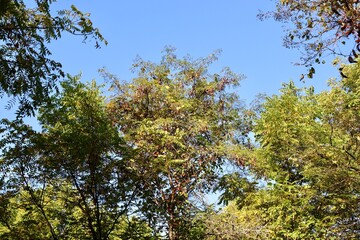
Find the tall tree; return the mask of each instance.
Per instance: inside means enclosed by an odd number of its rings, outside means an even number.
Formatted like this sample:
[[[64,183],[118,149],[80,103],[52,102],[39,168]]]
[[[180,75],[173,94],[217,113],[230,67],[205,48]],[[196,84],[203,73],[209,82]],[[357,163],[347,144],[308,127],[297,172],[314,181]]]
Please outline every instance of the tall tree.
[[[360,20],[359,0],[278,0],[276,11],[259,14],[261,19],[271,16],[276,20],[288,24],[289,27],[284,37],[284,45],[289,48],[302,48],[304,52],[300,63],[309,68],[308,76],[311,77],[315,72],[314,64],[319,63],[324,63],[324,54],[333,54],[348,57],[350,62],[354,61],[358,54],[356,52],[360,51]],[[340,46],[348,43],[350,47],[344,48]]]
[[[127,143],[135,152],[129,166],[136,171],[142,186],[142,200],[139,204],[140,210],[145,217],[154,228],[165,227],[168,239],[185,239],[191,216],[191,209],[195,206],[190,202],[194,199],[196,191],[205,191],[211,187],[210,183],[214,181],[216,171],[226,159],[236,159],[240,161],[239,146],[232,143],[235,138],[241,139],[241,134],[236,135],[235,130],[241,123],[238,113],[239,104],[235,93],[229,93],[226,89],[232,86],[237,86],[241,77],[226,69],[220,74],[208,74],[208,66],[218,58],[216,54],[196,60],[189,58],[180,59],[176,57],[174,50],[168,48],[160,64],[155,64],[140,59],[133,65],[139,76],[128,83],[121,83],[113,75],[107,74],[112,80],[117,92],[109,104],[113,119],[123,134]]]
[[[256,137],[262,146],[256,152],[256,160],[253,165],[252,170],[269,181],[268,187],[251,194],[239,206],[245,211],[253,211],[262,217],[264,227],[273,234],[274,238],[299,239],[323,238],[330,239],[352,239],[359,238],[359,213],[360,153],[359,108],[360,66],[358,65],[347,66],[344,70],[349,77],[337,82],[330,82],[331,90],[316,94],[309,88],[304,91],[295,87],[293,83],[285,85],[280,96],[273,96],[265,102],[263,111],[255,126]]]
[[[106,42],[98,29],[94,27],[87,13],[83,13],[74,6],[69,10],[59,10],[56,15],[50,7],[55,0],[48,0],[34,1],[34,7],[28,7],[29,2],[21,0],[0,0],[0,7],[0,97],[6,95],[11,97],[8,107],[10,107],[18,101],[20,103],[19,114],[34,114],[34,109],[38,107],[46,100],[53,89],[56,88],[56,80],[64,76],[60,63],[50,58],[51,53],[47,47],[48,43],[61,37],[64,32],[83,36],[85,41],[88,37],[94,38],[96,47],[100,47],[99,42]]]
[[[60,198],[66,196],[65,204],[70,212],[77,208],[77,218],[71,220],[71,213],[65,221],[72,221],[75,225],[84,227],[87,234],[79,237],[83,239],[108,239],[124,215],[128,210],[137,190],[137,184],[132,182],[126,167],[127,154],[122,138],[112,125],[107,113],[105,101],[95,83],[87,85],[80,83],[78,77],[70,78],[62,83],[63,92],[53,96],[51,100],[52,104],[40,109],[39,119],[42,127],[41,133],[35,131],[20,122],[7,122],[8,136],[3,139],[3,149],[4,157],[1,166],[7,170],[4,174],[4,183],[1,192],[7,199],[23,189],[28,195],[28,202],[40,212],[51,234],[52,240],[70,236],[62,236],[59,230],[58,224],[54,223],[54,214],[47,210],[47,203],[44,199],[48,194],[49,190],[54,189],[59,192],[52,198]],[[65,185],[70,187],[60,188]]]

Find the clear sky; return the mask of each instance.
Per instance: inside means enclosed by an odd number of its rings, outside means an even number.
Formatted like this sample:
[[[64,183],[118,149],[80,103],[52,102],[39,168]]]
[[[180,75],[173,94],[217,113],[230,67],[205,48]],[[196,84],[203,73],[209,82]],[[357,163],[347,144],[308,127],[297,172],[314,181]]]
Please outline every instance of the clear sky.
[[[265,11],[274,9],[276,1],[266,0],[253,0],[249,1],[229,0],[135,0],[128,1],[114,0],[60,0],[54,5],[59,8],[67,8],[72,4],[76,5],[81,11],[91,13],[91,18],[95,26],[99,28],[110,44],[99,49],[94,49],[94,43],[83,44],[81,37],[66,35],[50,44],[54,59],[61,62],[65,71],[73,75],[83,72],[83,81],[95,79],[101,83],[103,78],[97,73],[98,69],[104,67],[124,80],[128,80],[132,78],[130,68],[137,55],[146,60],[158,62],[166,45],[170,45],[178,49],[177,54],[181,56],[188,54],[194,57],[203,57],[218,49],[222,49],[222,54],[219,60],[213,67],[214,73],[227,65],[236,73],[243,74],[247,77],[242,83],[238,91],[240,98],[249,102],[259,93],[277,94],[282,82],[287,82],[292,79],[299,86],[304,86],[299,80],[300,73],[305,72],[305,68],[295,66],[291,63],[299,60],[299,51],[295,49],[286,49],[282,44],[283,30],[281,24],[272,20],[262,21],[258,20],[256,16],[260,10]],[[331,77],[338,77],[339,72],[329,64],[325,66],[317,68],[315,79],[307,80],[306,84],[315,85],[315,90],[321,90],[325,88],[327,79]]]
[[[176,47],[179,56],[189,54],[194,57],[203,57],[218,49],[222,49],[222,54],[219,60],[214,66],[214,72],[225,66],[229,67],[235,72],[243,74],[247,77],[242,83],[239,92],[240,98],[250,101],[258,93],[277,94],[282,82],[288,82],[291,78],[300,86],[304,86],[299,80],[300,73],[305,72],[305,68],[295,66],[291,64],[299,59],[299,51],[295,49],[286,49],[282,44],[283,30],[281,24],[270,19],[266,21],[259,21],[256,16],[260,10],[265,11],[274,9],[276,1],[266,0],[253,0],[249,1],[229,0],[134,0],[130,1],[110,0],[92,0],[88,1],[76,0],[61,0],[57,5],[62,8],[73,3],[82,11],[91,13],[91,18],[109,42],[108,46],[95,50],[92,43],[82,44],[81,39],[67,36],[51,45],[52,50],[56,59],[63,63],[64,70],[73,74],[82,72],[85,80],[90,80],[94,78],[101,82],[102,80],[97,71],[100,67],[105,67],[124,80],[131,78],[130,66],[137,55],[146,60],[159,61],[161,57],[161,52],[167,44]],[[307,84],[315,85],[315,90],[325,89],[327,80],[331,77],[337,77],[340,73],[329,64],[323,67],[317,68],[317,73],[314,80],[307,80]]]

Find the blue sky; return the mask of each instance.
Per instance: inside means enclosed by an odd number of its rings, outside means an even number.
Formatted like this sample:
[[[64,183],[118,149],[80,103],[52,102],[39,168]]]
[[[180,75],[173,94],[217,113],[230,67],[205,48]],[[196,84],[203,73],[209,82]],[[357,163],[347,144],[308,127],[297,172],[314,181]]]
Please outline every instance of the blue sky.
[[[63,63],[64,70],[72,74],[82,72],[84,80],[96,79],[100,82],[103,81],[96,70],[105,67],[125,81],[132,77],[130,70],[131,65],[137,55],[146,60],[159,61],[161,57],[161,52],[167,44],[176,47],[179,56],[189,54],[194,57],[203,57],[218,49],[222,49],[222,54],[219,60],[213,67],[214,72],[225,66],[230,67],[236,73],[244,74],[247,78],[243,81],[239,90],[240,97],[248,102],[252,100],[257,93],[277,94],[282,82],[294,80],[298,86],[304,86],[299,80],[300,75],[306,69],[292,65],[299,59],[299,51],[295,49],[286,49],[282,44],[283,30],[281,24],[272,20],[262,21],[258,20],[256,16],[259,10],[265,11],[274,9],[276,2],[269,0],[255,0],[249,1],[227,0],[222,1],[214,0],[171,0],[137,0],[127,1],[111,0],[97,1],[63,0],[56,3],[60,8],[74,4],[82,11],[91,13],[91,18],[109,42],[108,46],[95,50],[92,43],[82,44],[81,39],[71,36],[66,36],[58,41],[54,42],[51,46],[55,58]],[[338,76],[338,71],[330,64],[317,68],[315,79],[307,80],[306,84],[315,85],[317,91],[324,89],[329,78]]]
[[[249,103],[258,93],[277,94],[282,82],[287,82],[292,79],[299,86],[304,86],[299,80],[300,73],[305,72],[305,68],[292,65],[299,59],[299,51],[295,49],[286,49],[282,44],[283,30],[281,24],[270,19],[266,21],[259,21],[256,16],[260,10],[265,11],[274,9],[276,1],[266,0],[254,0],[250,1],[228,0],[134,0],[130,1],[108,0],[99,1],[91,0],[86,1],[78,0],[60,0],[53,5],[57,8],[67,8],[72,4],[76,5],[81,11],[91,13],[91,18],[95,26],[99,28],[110,44],[99,49],[94,49],[94,42],[82,43],[82,38],[66,34],[60,39],[51,43],[49,47],[53,54],[54,59],[61,62],[65,71],[73,75],[82,72],[84,81],[95,79],[101,84],[102,79],[98,72],[99,68],[105,67],[112,73],[117,75],[123,80],[129,80],[132,76],[130,69],[135,57],[139,56],[146,60],[158,62],[161,58],[164,47],[170,45],[176,48],[179,56],[189,54],[195,58],[205,56],[218,49],[222,49],[222,54],[217,63],[212,66],[213,73],[226,66],[231,68],[235,72],[246,76],[238,90],[240,98]],[[329,64],[318,68],[314,79],[306,81],[306,85],[315,85],[315,91],[325,89],[327,80],[331,77],[338,77],[339,72]]]

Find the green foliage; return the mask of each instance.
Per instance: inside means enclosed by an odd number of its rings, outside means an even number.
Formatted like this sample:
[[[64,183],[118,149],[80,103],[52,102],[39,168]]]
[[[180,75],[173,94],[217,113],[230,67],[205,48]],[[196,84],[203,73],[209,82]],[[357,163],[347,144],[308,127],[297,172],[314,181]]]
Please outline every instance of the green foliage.
[[[305,50],[300,62],[308,68],[308,77],[312,78],[315,71],[314,64],[326,63],[322,57],[328,54],[336,54],[342,56],[352,55],[356,58],[357,54],[354,50],[350,53],[351,50],[345,49],[349,53],[344,55],[341,51],[341,46],[349,42],[353,49],[357,44],[357,51],[359,51],[360,35],[360,30],[358,20],[360,18],[359,1],[339,0],[317,0],[313,1],[293,0],[281,0],[277,1],[277,8],[274,12],[262,13],[259,15],[260,19],[268,17],[272,17],[277,21],[289,24],[287,31],[284,38],[284,45],[289,48],[302,48]]]
[[[271,239],[271,235],[269,231],[266,227],[261,217],[255,212],[251,210],[247,211],[243,209],[239,210],[235,202],[230,202],[224,209],[217,211],[211,209],[197,216],[200,220],[204,226],[203,235],[201,239],[212,240],[216,240],[221,239],[225,240],[250,239]]]
[[[263,223],[272,234],[278,238],[295,239],[310,239],[315,238],[340,239],[359,238],[359,219],[359,155],[360,133],[358,128],[359,114],[359,65],[347,66],[345,70],[349,77],[337,82],[330,82],[331,90],[316,94],[310,89],[301,90],[296,88],[293,83],[285,85],[280,96],[273,96],[265,102],[263,111],[255,127],[256,137],[262,146],[256,152],[257,160],[253,167],[254,171],[260,176],[266,177],[271,184],[266,188],[255,193],[251,193],[241,205],[244,211],[254,210],[263,218]]]
[[[131,219],[123,219],[120,223],[120,225],[119,230],[116,231],[111,235],[116,236],[114,239],[131,240],[155,240],[160,238],[160,236],[153,236],[152,234],[152,230],[145,221],[138,219],[140,218],[134,217],[129,218]]]
[[[226,159],[240,159],[240,147],[234,143],[234,137],[235,129],[242,126],[238,113],[236,94],[225,91],[226,87],[237,86],[240,77],[226,68],[221,74],[212,75],[207,72],[210,64],[217,58],[216,54],[203,59],[193,60],[189,58],[178,59],[172,49],[168,49],[160,64],[146,62],[140,59],[134,64],[134,68],[138,73],[138,77],[127,83],[121,83],[113,78],[113,84],[117,92],[109,104],[113,120],[119,128],[128,144],[135,152],[129,164],[130,168],[137,172],[138,178],[142,185],[142,201],[139,206],[140,210],[155,229],[166,226],[166,230],[169,239],[185,238],[188,223],[191,219],[191,211],[192,205],[190,201],[197,191],[206,191],[211,188],[211,184],[216,177],[216,171]],[[106,76],[112,78],[111,74]]]
[[[28,188],[21,190],[15,195],[8,199],[7,203],[2,206],[3,216],[0,220],[0,235],[1,239],[74,239],[89,239],[86,229],[83,226],[81,210],[71,202],[76,200],[65,194],[70,190],[68,185],[64,184],[55,188],[51,187],[44,189],[39,189],[33,192]],[[34,194],[39,198],[39,202],[34,202],[35,199],[30,195]],[[54,232],[49,231],[49,223]],[[45,214],[39,209],[44,209]],[[41,206],[37,205],[41,200]]]
[[[62,83],[63,91],[51,97],[52,103],[41,109],[39,118],[42,128],[42,132],[36,132],[19,120],[14,122],[2,121],[7,129],[2,140],[3,161],[1,167],[7,170],[2,173],[4,181],[1,191],[1,196],[5,199],[3,211],[12,211],[19,220],[2,219],[4,226],[9,225],[8,230],[12,236],[18,234],[16,230],[19,223],[21,231],[26,231],[21,227],[26,219],[31,220],[35,225],[28,225],[28,231],[33,231],[40,223],[45,235],[41,238],[61,239],[65,238],[80,239],[107,239],[112,237],[112,232],[118,229],[121,218],[127,213],[133,200],[138,185],[132,182],[126,167],[126,160],[127,153],[123,147],[124,143],[116,128],[114,128],[107,114],[105,100],[95,82],[87,85],[80,82],[78,77],[70,78]],[[32,212],[17,213],[13,211],[16,205],[8,204],[14,198],[24,202],[24,208],[31,208]]]
[[[32,200],[27,190],[22,190],[7,200],[6,204],[2,202],[0,224],[0,239],[30,239],[28,240],[37,239],[100,239],[91,235],[87,228],[87,223],[81,208],[75,202],[79,199],[70,196],[71,188],[71,184],[63,184],[54,188],[51,186],[46,189],[42,189],[41,195],[46,216],[42,215]],[[147,224],[135,217],[128,219],[122,216],[118,221],[111,234],[103,237],[101,239],[128,240],[132,240],[159,239],[152,236],[151,230]],[[51,236],[50,232],[47,225],[47,218],[55,230],[55,235]]]
[[[64,76],[60,63],[53,60],[48,57],[52,54],[47,47],[48,43],[61,37],[64,32],[83,36],[85,41],[89,37],[96,39],[96,47],[100,47],[99,42],[106,42],[97,28],[94,28],[88,14],[80,12],[74,5],[70,10],[62,10],[55,14],[52,13],[51,6],[54,0],[35,1],[33,9],[28,7],[26,1],[18,0],[1,0],[0,19],[0,96],[7,95],[11,97],[8,107],[12,107],[18,99],[20,106],[18,113],[27,115],[34,114],[35,109],[48,100],[49,95],[56,86],[56,80]]]
[[[240,205],[244,198],[246,198],[249,193],[256,191],[256,182],[253,182],[248,179],[248,176],[243,176],[238,172],[234,172],[232,173],[226,174],[220,178],[219,182],[214,190],[216,191],[221,190],[222,192],[219,203],[227,205],[230,201],[236,200]]]

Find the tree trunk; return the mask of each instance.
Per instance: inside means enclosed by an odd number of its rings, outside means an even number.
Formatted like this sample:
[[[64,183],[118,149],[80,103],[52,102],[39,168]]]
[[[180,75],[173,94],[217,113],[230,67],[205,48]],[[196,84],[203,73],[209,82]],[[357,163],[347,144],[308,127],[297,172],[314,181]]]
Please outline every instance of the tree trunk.
[[[169,240],[176,240],[179,238],[176,236],[176,232],[175,232],[173,224],[172,224],[170,220],[168,226],[169,227],[168,234]]]

